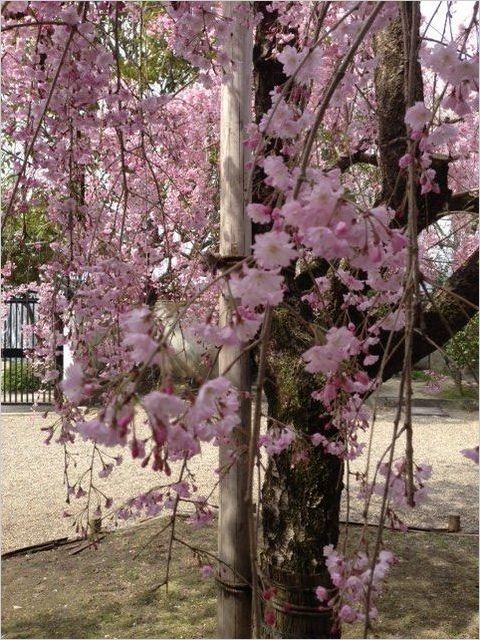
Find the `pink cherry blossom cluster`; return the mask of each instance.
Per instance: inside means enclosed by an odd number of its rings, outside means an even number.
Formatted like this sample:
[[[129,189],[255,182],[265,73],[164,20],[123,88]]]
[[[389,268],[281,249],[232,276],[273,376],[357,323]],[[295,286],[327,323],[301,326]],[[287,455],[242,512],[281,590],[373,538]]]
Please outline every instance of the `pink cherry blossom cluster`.
[[[295,433],[291,427],[283,427],[285,428],[270,429],[268,433],[260,436],[258,444],[264,448],[268,455],[277,455],[289,448],[296,438]]]
[[[405,457],[401,457],[394,462],[389,471],[389,465],[386,463],[381,463],[378,468],[379,475],[386,480],[379,480],[365,490],[370,493],[381,496],[387,495],[390,510],[395,512],[398,509],[410,508],[407,497],[408,495],[407,465]],[[417,506],[425,502],[429,499],[429,488],[424,484],[432,476],[432,467],[427,464],[414,464],[413,475],[414,486],[413,487],[413,505]],[[388,488],[384,487],[387,482],[388,477]],[[366,492],[362,492],[364,496]]]
[[[212,442],[216,445],[221,444],[229,444],[232,431],[239,423],[238,410],[239,404],[237,392],[225,378],[220,377],[204,383],[200,388],[194,401],[189,403],[174,394],[154,391],[143,397],[141,402],[147,413],[152,433],[152,447],[147,454],[144,442],[142,447],[134,437],[131,441],[132,455],[143,459],[142,465],[148,464],[149,459],[153,456],[153,469],[162,470],[168,459],[173,460],[188,458],[199,453],[201,442]]]
[[[345,385],[353,381],[341,377],[330,381],[321,392],[314,392],[313,397],[323,402],[325,407],[331,412],[332,418],[323,428],[323,432],[314,433],[311,437],[312,445],[321,446],[326,453],[337,456],[343,459],[353,460],[362,454],[365,444],[358,442],[358,431],[365,431],[369,426],[370,412],[364,403],[362,397],[357,393],[345,393]],[[362,388],[362,395],[374,384],[364,372],[359,372],[356,377],[362,377],[369,381],[367,386]],[[335,383],[339,383],[343,386],[337,387]]]
[[[164,509],[165,497],[163,493],[159,491],[150,491],[150,492],[137,496],[131,499],[122,507],[116,510],[115,516],[120,520],[126,520],[134,518],[149,517],[153,517],[157,515]]]
[[[442,374],[433,370],[429,370],[424,372],[428,377],[423,389],[428,393],[436,394],[441,392],[444,385],[448,378]]]
[[[162,360],[159,348],[159,337],[154,338],[155,333],[153,317],[150,309],[144,305],[120,315],[119,320],[120,327],[123,332],[122,344],[128,352],[133,364],[141,364],[145,363],[154,364],[162,364]],[[163,328],[160,324],[158,328],[160,337],[162,336]]]
[[[224,50],[226,44],[231,37],[233,29],[233,23],[237,22],[247,27],[253,28],[260,18],[254,15],[247,4],[237,8],[233,17],[229,19],[222,17],[218,2],[201,1],[191,2],[181,1],[164,3],[164,15],[160,14],[157,19],[150,27],[150,33],[163,36],[175,54],[184,58],[199,70],[198,81],[209,87],[212,83],[211,70],[217,71],[217,67],[229,71],[235,62],[229,59]]]
[[[479,87],[478,76],[479,72],[478,61],[478,55],[473,57],[463,54],[455,42],[443,44],[436,44],[430,49],[425,50],[423,56],[424,63],[448,85],[447,95],[443,102],[443,107],[452,110],[459,116],[464,116],[476,109],[470,93],[477,92]]]
[[[247,307],[237,306],[232,318],[227,325],[221,327],[211,322],[196,323],[189,326],[188,331],[197,341],[201,342],[205,345],[212,345],[219,347],[226,345],[238,345],[246,343],[254,337],[258,331],[262,323],[263,317],[263,313],[258,313]]]
[[[370,619],[378,618],[378,611],[374,603],[381,591],[383,582],[396,560],[392,552],[384,549],[380,551],[372,571],[370,559],[365,551],[357,551],[351,559],[346,558],[332,545],[324,546],[325,563],[334,587],[331,591],[321,586],[316,588],[316,596],[322,607],[328,607],[333,609],[339,621],[351,624],[365,619],[365,611],[368,602]]]
[[[419,149],[422,153],[418,159],[418,164],[420,171],[420,176],[419,180],[421,187],[421,195],[431,192],[440,193],[440,189],[435,180],[436,174],[435,170],[431,168],[432,160],[429,151],[432,145],[429,141],[428,133],[426,131],[431,123],[433,116],[432,112],[425,106],[423,102],[416,102],[413,106],[408,109],[405,116],[405,122],[410,128],[412,140],[417,141]],[[406,153],[399,161],[400,168],[404,169],[415,161],[413,157],[410,153]]]
[[[20,219],[33,207],[59,232],[51,247],[53,255],[35,286],[40,298],[40,318],[34,328],[38,369],[44,380],[57,379],[55,360],[57,346],[68,342],[75,357],[54,404],[62,422],[48,429],[47,443],[54,437],[66,446],[79,436],[91,443],[102,462],[99,477],[110,477],[116,465],[99,447],[126,446],[134,458],[167,480],[161,488],[136,497],[114,513],[119,518],[173,514],[180,500],[190,503],[192,527],[209,523],[214,507],[199,496],[190,475],[172,481],[170,462],[196,457],[206,442],[231,446],[231,461],[240,453],[233,448],[232,430],[239,425],[239,394],[224,377],[197,380],[198,389],[184,389],[175,378],[175,362],[183,352],[174,339],[178,326],[207,348],[251,344],[259,334],[267,306],[289,305],[288,277],[322,264],[325,274],[313,278],[302,299],[315,321],[311,344],[302,355],[305,368],[319,383],[312,397],[320,402],[329,418],[319,414],[319,429],[305,441],[292,425],[274,424],[257,444],[272,456],[293,448],[292,461],[304,459],[314,447],[349,461],[362,453],[359,434],[369,426],[370,414],[363,401],[379,384],[367,369],[376,364],[382,331],[399,331],[405,324],[403,298],[408,239],[393,209],[377,205],[379,184],[375,174],[353,166],[345,173],[335,167],[338,158],[377,150],[374,75],[377,62],[370,34],[360,46],[332,96],[308,158],[303,155],[325,89],[371,11],[371,3],[330,3],[320,33],[315,33],[318,5],[306,2],[271,2],[264,11],[277,12],[278,24],[272,29],[269,55],[279,60],[288,84],[272,89],[270,109],[246,130],[245,145],[255,153],[249,167],[269,190],[264,202],[248,204],[247,213],[264,231],[256,233],[252,255],[223,279],[212,273],[206,257],[218,239],[218,193],[219,97],[221,81],[236,65],[224,52],[235,21],[254,27],[260,19],[245,2],[232,19],[223,19],[218,2],[165,2],[160,8],[141,3],[89,2],[82,13],[74,2],[10,2],[5,8],[4,20],[39,23],[4,32],[4,128],[15,183],[8,182],[4,195],[10,214]],[[410,106],[404,119],[416,150],[400,159],[401,170],[414,164],[422,194],[438,191],[432,158],[435,151],[451,156],[449,175],[456,186],[473,187],[471,164],[474,137],[473,92],[478,90],[477,61],[464,46],[437,44],[424,55],[428,65],[446,84],[446,97],[436,111],[439,87],[428,83],[425,101]],[[374,599],[394,559],[390,551],[381,551],[374,568],[364,550],[348,560],[328,546],[324,552],[335,591],[317,590],[318,599],[346,622],[361,621],[371,583],[370,618],[376,617]],[[387,516],[400,527],[395,510],[406,506],[406,462],[401,458],[391,470],[381,464],[378,483],[364,488],[364,495],[389,493]],[[117,40],[135,34],[139,20],[159,47],[147,61],[148,45],[132,40],[130,60]],[[425,497],[429,466],[414,466],[415,504]],[[220,327],[216,308],[220,292],[235,297],[228,322]],[[385,3],[373,27],[378,31],[397,15],[397,3]],[[142,379],[152,369],[159,374],[154,390],[142,391]],[[85,498],[84,483],[67,484],[68,497]],[[476,232],[454,254],[454,263],[474,247]],[[96,515],[113,506],[112,499],[100,494]],[[83,405],[94,401],[101,407],[93,419]],[[161,81],[149,83],[149,67],[160,70]],[[452,123],[443,114],[450,108],[463,120]],[[338,315],[330,318],[329,307],[340,296]],[[162,304],[173,310],[170,318],[159,318]],[[7,282],[15,267],[6,264],[2,272]],[[466,449],[463,454],[478,461],[478,450]],[[274,624],[275,614],[266,608],[266,623]],[[213,569],[205,563],[201,575],[210,575]],[[135,427],[142,419],[146,434]]]

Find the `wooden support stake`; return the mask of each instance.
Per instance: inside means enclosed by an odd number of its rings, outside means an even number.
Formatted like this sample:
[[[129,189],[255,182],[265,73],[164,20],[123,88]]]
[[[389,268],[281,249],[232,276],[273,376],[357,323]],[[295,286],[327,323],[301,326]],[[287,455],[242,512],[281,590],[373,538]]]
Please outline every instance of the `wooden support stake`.
[[[448,517],[448,532],[458,532],[461,530],[460,517],[459,515],[453,514],[449,514]]]
[[[220,258],[227,265],[229,257],[248,256],[251,250],[251,225],[245,213],[245,206],[247,199],[246,188],[244,138],[244,127],[250,120],[251,71],[252,65],[252,33],[234,21],[230,47],[227,52],[234,63],[233,73],[224,77],[221,93],[220,193]],[[251,421],[251,405],[249,399],[243,398],[241,402],[241,426],[235,430],[234,437],[237,447],[243,447],[245,454],[240,456],[220,480],[218,551],[220,561],[218,569],[218,638],[250,638],[252,633],[251,616],[250,553],[247,504],[245,500],[248,476],[247,453]],[[250,391],[248,355],[239,357],[242,347],[222,347],[219,359],[219,368],[239,391]],[[220,317],[222,323],[227,323],[232,306],[232,302],[225,293],[220,300]],[[220,446],[220,470],[231,464],[229,447]],[[235,15],[239,2],[223,2],[223,14],[228,19]]]

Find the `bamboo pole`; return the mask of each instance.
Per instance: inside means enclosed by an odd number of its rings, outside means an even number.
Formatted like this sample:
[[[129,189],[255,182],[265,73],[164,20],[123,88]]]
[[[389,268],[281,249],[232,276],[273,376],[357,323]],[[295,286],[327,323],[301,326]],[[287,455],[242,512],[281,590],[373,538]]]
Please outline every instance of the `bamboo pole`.
[[[245,213],[247,197],[246,189],[245,154],[243,143],[245,125],[250,121],[250,103],[252,52],[252,35],[248,29],[233,21],[233,31],[227,52],[234,63],[233,72],[224,76],[221,91],[220,184],[220,266],[225,269],[239,259],[251,253],[251,225]],[[251,619],[250,554],[248,527],[248,504],[245,499],[248,482],[248,466],[247,453],[251,421],[251,404],[249,399],[243,398],[241,402],[241,424],[234,434],[235,443],[246,453],[239,456],[220,481],[218,552],[220,561],[217,576],[218,588],[218,638],[250,638],[252,631]],[[219,368],[239,391],[250,391],[248,354],[241,355],[242,347],[229,347],[222,348],[219,359]],[[220,301],[220,318],[223,323],[227,322],[232,302],[224,292]],[[220,446],[220,470],[231,464],[229,447]],[[228,19],[234,16],[239,2],[223,2],[223,15]]]

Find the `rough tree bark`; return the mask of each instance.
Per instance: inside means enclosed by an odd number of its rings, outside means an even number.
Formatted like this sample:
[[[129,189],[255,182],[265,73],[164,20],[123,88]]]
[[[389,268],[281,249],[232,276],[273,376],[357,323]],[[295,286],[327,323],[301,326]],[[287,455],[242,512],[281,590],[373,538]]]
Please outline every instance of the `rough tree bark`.
[[[299,452],[291,448],[279,455],[270,457],[262,491],[264,546],[262,557],[263,576],[267,584],[277,590],[269,604],[275,609],[276,621],[272,637],[301,638],[339,638],[339,630],[333,629],[330,613],[320,612],[313,590],[317,585],[333,588],[324,564],[323,545],[330,544],[337,545],[339,533],[339,514],[343,472],[343,462],[337,457],[324,455],[318,446],[306,460],[295,460]],[[278,309],[274,315],[268,361],[268,375],[265,386],[269,415],[281,424],[293,425],[296,430],[306,436],[321,431],[325,420],[320,416],[324,412],[320,403],[312,399],[311,394],[319,385],[315,377],[305,372],[301,355],[310,345],[310,335],[304,333],[296,318],[288,311]]]
[[[339,638],[341,630],[333,627],[330,616],[319,614],[313,588],[320,584],[328,588],[332,586],[324,566],[323,545],[337,544],[343,469],[341,461],[333,456],[323,454],[318,446],[308,459],[297,461],[295,449],[270,457],[263,487],[263,530],[262,573],[266,582],[278,590],[269,604],[275,609],[276,617],[274,628],[264,628],[265,637],[288,638]],[[290,288],[287,294],[289,306],[295,308],[297,317],[285,309],[277,309],[274,315],[268,362],[268,376],[265,388],[271,420],[269,427],[275,426],[276,422],[293,425],[297,432],[307,435],[320,431],[328,419],[321,405],[312,399],[310,392],[319,386],[314,377],[304,372],[301,354],[310,345],[309,336],[303,333],[299,315],[310,321],[307,311],[300,302],[301,293],[312,286],[311,276],[287,278]],[[405,153],[406,141],[402,27],[399,19],[375,39],[379,65],[376,78],[377,103],[379,123],[379,152],[377,160],[382,176],[382,201],[402,212],[406,210],[404,198],[405,185],[398,177],[398,159]],[[452,333],[463,327],[475,311],[471,303],[476,304],[478,296],[478,253],[453,275],[446,287],[466,300],[441,292],[434,295],[434,302],[427,300],[422,327],[427,337],[416,336],[414,343],[415,356],[422,357],[447,341]],[[269,56],[266,44],[275,14],[270,12],[259,28],[254,56],[256,80],[256,105],[258,118],[260,106],[264,113],[270,106],[268,92],[272,86],[272,79],[279,77],[279,70]],[[426,198],[418,196],[420,231],[447,209],[452,195],[447,186],[448,162],[441,158],[437,162],[440,170],[441,193]],[[401,370],[403,362],[402,348],[398,348],[386,367],[384,379]],[[423,94],[421,71],[418,66],[416,90],[419,100]],[[259,9],[265,3],[257,3]]]

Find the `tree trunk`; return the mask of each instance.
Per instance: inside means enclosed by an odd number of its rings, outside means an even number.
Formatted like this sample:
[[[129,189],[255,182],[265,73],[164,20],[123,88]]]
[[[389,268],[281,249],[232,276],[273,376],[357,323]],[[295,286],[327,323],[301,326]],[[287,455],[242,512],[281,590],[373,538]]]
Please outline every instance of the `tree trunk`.
[[[269,457],[262,493],[264,546],[261,561],[265,587],[276,587],[273,597],[264,604],[265,609],[276,614],[273,626],[263,626],[264,637],[287,638],[340,638],[340,632],[331,615],[320,613],[314,591],[318,584],[330,590],[332,585],[324,564],[323,546],[338,543],[341,492],[343,487],[343,463],[336,457],[324,454],[320,447],[301,450],[300,438],[286,452]],[[323,429],[329,419],[320,403],[312,399],[311,392],[320,386],[320,381],[305,371],[301,355],[311,344],[311,336],[302,333],[301,324],[287,309],[275,309],[268,363],[268,378],[265,385],[271,429],[277,422],[293,426],[298,434],[310,435]],[[380,61],[375,78],[377,97],[379,164],[382,174],[381,200],[406,215],[405,182],[398,168],[398,160],[406,151],[404,63],[404,42],[400,20],[396,20],[376,38],[376,52]],[[464,297],[467,303],[445,293],[435,294],[423,317],[423,332],[434,337],[435,344],[419,335],[414,335],[414,359],[430,353],[449,339],[448,325],[455,331],[464,326],[473,313],[470,303],[472,297],[478,295],[478,254],[468,260],[452,277],[447,286]],[[279,69],[274,67],[267,44],[269,29],[276,16],[264,12],[264,19],[258,29],[254,56],[256,76],[256,119],[270,107],[268,90],[274,75],[278,77]],[[439,158],[437,170],[441,193],[421,196],[418,191],[419,230],[425,228],[449,203],[451,196],[447,183],[448,163]],[[302,314],[301,294],[312,285],[310,274],[297,274],[294,279],[285,272],[289,290],[286,295],[290,306]],[[398,372],[402,362],[400,345],[384,370],[384,380]],[[416,100],[423,100],[421,70],[417,65]],[[259,186],[255,201],[265,200],[265,191]],[[386,336],[382,335],[379,351],[386,345]],[[378,370],[373,366],[368,373],[376,375]],[[264,3],[257,3],[258,10],[262,10]],[[402,227],[407,221],[399,217]],[[446,322],[439,318],[443,313]]]
[[[342,461],[337,457],[323,454],[320,446],[314,449],[308,448],[308,458],[304,459],[301,448],[292,447],[279,455],[270,457],[263,487],[263,519],[264,549],[262,555],[262,572],[266,585],[277,590],[268,605],[275,612],[275,622],[272,628],[265,627],[265,636],[284,638],[339,638],[339,629],[334,629],[331,614],[319,611],[315,593],[315,586],[332,587],[324,562],[323,547],[329,544],[337,545],[339,531],[339,516],[343,469]],[[308,336],[303,335],[297,320],[284,310],[277,310],[274,315],[268,365],[268,375],[265,387],[271,419],[270,427],[276,426],[274,420],[293,425],[297,432],[308,436],[319,431],[326,422],[323,409],[320,403],[312,399],[311,392],[319,386],[315,377],[305,372],[301,354],[308,346]]]

